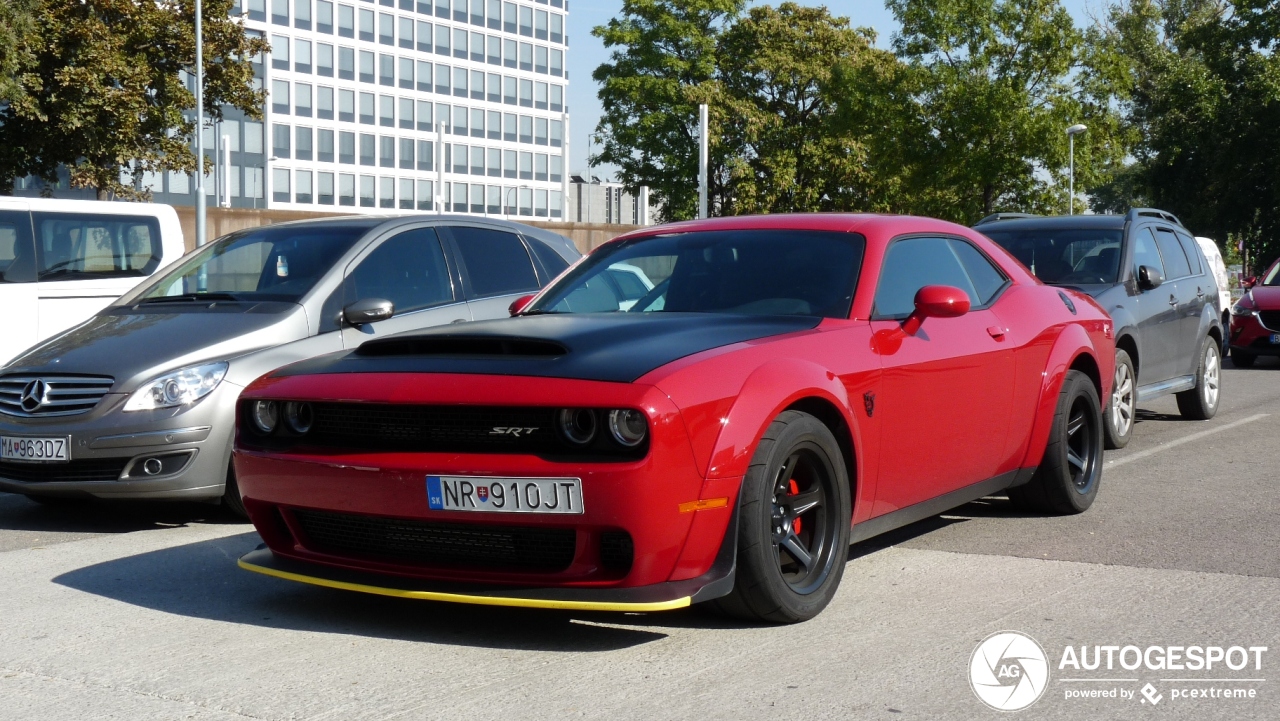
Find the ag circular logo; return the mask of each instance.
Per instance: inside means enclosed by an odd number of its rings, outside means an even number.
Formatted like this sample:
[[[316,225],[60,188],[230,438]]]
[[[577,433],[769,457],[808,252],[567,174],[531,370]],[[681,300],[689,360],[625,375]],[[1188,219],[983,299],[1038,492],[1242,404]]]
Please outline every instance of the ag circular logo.
[[[1038,643],[1027,635],[1013,631],[1003,631],[990,635],[978,645],[971,658],[969,676],[972,690],[984,704],[998,711],[1016,711],[1029,707],[1043,695],[1049,680],[1049,666],[1046,654]]]

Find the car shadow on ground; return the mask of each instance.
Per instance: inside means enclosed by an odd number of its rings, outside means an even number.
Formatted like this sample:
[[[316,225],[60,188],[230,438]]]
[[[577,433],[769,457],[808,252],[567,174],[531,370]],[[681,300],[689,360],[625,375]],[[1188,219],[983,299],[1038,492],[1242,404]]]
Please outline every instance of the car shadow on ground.
[[[170,614],[259,627],[499,649],[573,652],[612,651],[666,638],[664,633],[614,626],[628,624],[628,614],[602,614],[476,606],[392,598],[305,585],[244,571],[236,565],[236,559],[261,543],[258,534],[251,532],[154,551],[109,561],[68,572],[53,579],[55,583],[87,593]]]
[[[0,493],[0,530],[69,533],[126,533],[136,531],[180,527],[192,524],[247,524],[248,522],[232,515],[220,506],[207,503],[79,500],[55,505],[45,505],[16,494]]]

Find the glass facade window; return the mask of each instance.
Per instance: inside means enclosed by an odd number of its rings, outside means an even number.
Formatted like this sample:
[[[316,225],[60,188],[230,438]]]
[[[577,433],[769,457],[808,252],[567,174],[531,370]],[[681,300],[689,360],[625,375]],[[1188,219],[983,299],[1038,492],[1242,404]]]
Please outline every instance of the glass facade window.
[[[385,45],[395,45],[394,28],[395,17],[389,14],[381,13],[378,16],[378,43]]]
[[[452,53],[453,57],[466,60],[468,56],[467,47],[468,49],[468,33],[465,29],[459,28],[454,28],[452,34]]]
[[[534,108],[544,110],[548,109],[548,84],[543,82],[536,82],[534,86]]]
[[[376,166],[376,138],[373,134],[359,134],[359,164],[363,166]]]
[[[432,64],[425,61],[416,61],[416,89],[421,92],[432,92]]]
[[[317,178],[316,203],[324,205],[334,205],[334,174],[331,172],[319,172]]]
[[[296,83],[294,86],[294,114],[300,117],[312,117],[313,113],[313,100],[312,85],[305,83]]]
[[[508,33],[517,33],[517,23],[518,25],[516,4],[513,2],[503,2],[502,13],[502,31]]]
[[[517,79],[506,75],[503,79],[503,96],[502,103],[509,105],[515,105],[517,102]]]
[[[272,131],[273,138],[272,147],[272,153],[276,158],[287,159],[291,157],[291,126],[283,124],[272,124]]]
[[[478,108],[472,108],[470,111],[470,136],[477,138],[485,138],[485,110]]]
[[[394,208],[395,178],[386,176],[379,178],[379,208]]]
[[[338,76],[340,79],[351,80],[355,80],[355,53],[353,48],[347,47],[339,47],[338,52]]]
[[[468,109],[463,106],[453,106],[452,121],[452,134],[464,136],[468,134]]]
[[[294,0],[294,27],[305,30],[310,30],[312,17],[311,10],[311,0]]]
[[[397,21],[397,41],[399,47],[407,49],[414,49],[414,19],[406,17],[400,17]]]
[[[502,140],[502,113],[495,111],[487,111],[487,138],[493,140]]]
[[[312,128],[303,126],[295,126],[295,139],[294,158],[298,160],[313,160],[313,137]]]
[[[373,10],[361,8],[358,13],[359,19],[359,31],[358,38],[363,41],[374,42],[374,32],[375,14]]]
[[[379,139],[379,167],[391,168],[395,167],[395,138],[390,136],[381,136]]]
[[[557,112],[563,112],[563,96],[564,90],[562,85],[550,85],[550,110]]]
[[[563,51],[553,48],[550,52],[550,74],[558,77],[562,77],[564,73],[563,67],[564,57]]]
[[[451,35],[449,27],[438,24],[435,27],[435,53],[448,56],[450,53],[450,39]]]
[[[463,98],[467,97],[468,91],[468,73],[466,69],[461,67],[455,67],[453,70],[453,92],[454,96]]]
[[[468,211],[467,196],[468,185],[464,183],[452,183],[452,212],[463,213]]]
[[[436,63],[435,70],[435,92],[438,94],[448,95],[451,91],[451,67]]]
[[[521,115],[520,120],[519,142],[523,144],[533,144],[533,116]]]
[[[502,59],[501,60],[502,40],[499,36],[488,36],[486,42],[486,63],[493,65],[501,65]]]
[[[270,38],[271,52],[271,64],[274,69],[290,70],[290,37],[274,34]]]
[[[550,38],[551,42],[559,44],[564,43],[564,19],[563,15],[556,13],[551,13],[550,18]]]
[[[294,71],[300,73],[310,74],[312,69],[312,46],[310,41],[301,39],[294,39]]]
[[[414,181],[410,178],[401,178],[399,181],[399,192],[398,196],[399,208],[411,210],[414,208]]]
[[[375,124],[375,95],[371,93],[360,92],[359,97],[360,104],[359,111],[359,122],[362,124],[367,124],[371,125]]]
[[[356,122],[355,103],[355,92],[351,90],[343,89],[338,90],[338,118],[340,122]]]
[[[355,133],[346,131],[341,131],[338,135],[339,150],[338,155],[338,163],[353,165],[356,163],[355,140]]]
[[[411,138],[401,138],[399,141],[399,168],[404,169],[411,170],[415,169],[415,141]]]
[[[535,46],[535,51],[534,68],[536,73],[543,74],[548,74],[548,49],[544,46]]]
[[[382,127],[394,127],[395,123],[395,98],[391,96],[381,95],[379,98],[379,125]]]
[[[452,171],[456,174],[467,174],[468,170],[468,146],[455,143],[452,147]]]
[[[361,207],[376,207],[376,179],[374,176],[362,175],[359,178],[359,203]]]
[[[549,40],[549,19],[547,11],[541,10],[536,10],[534,14],[534,38],[540,40]]]
[[[316,28],[318,32],[325,34],[333,34],[334,30],[334,10],[333,3],[326,0],[317,0],[316,5]]]
[[[563,143],[563,122],[560,120],[550,120],[550,145],[553,147],[562,147]]]
[[[517,116],[513,114],[503,114],[503,140],[507,142],[517,142]]]
[[[316,74],[325,77],[333,77],[334,73],[334,46],[323,43],[317,43],[316,48]]]
[[[289,22],[289,0],[271,0],[271,20],[272,24],[288,26]]]
[[[355,38],[355,16],[354,7],[350,5],[340,4],[338,7],[338,34],[340,37]]]
[[[533,37],[533,12],[532,8],[523,5],[519,7],[519,35],[529,37]]]
[[[418,180],[416,184],[417,186],[417,210],[431,211],[435,210],[434,197],[433,181],[429,180]]]
[[[282,80],[273,80],[271,86],[271,96],[272,112],[276,114],[281,114],[288,115],[290,112],[290,82]]]
[[[321,128],[317,130],[317,160],[320,162],[334,162],[335,156],[335,149],[334,145],[335,141],[334,133],[333,129]]]
[[[504,67],[514,69],[518,67],[518,44],[515,40],[505,39],[503,41],[502,64]]]
[[[501,157],[502,153],[501,149],[495,148],[488,148],[487,153],[486,176],[496,178],[501,176]]]
[[[416,103],[416,123],[418,131],[433,131],[433,105],[430,101],[418,100]]]
[[[544,117],[536,117],[534,120],[534,142],[538,145],[548,145],[548,119]]]
[[[519,152],[519,178],[522,180],[533,180],[533,154],[529,152]]]
[[[383,54],[379,54],[379,84],[390,87],[395,85],[395,56]]]
[[[316,114],[317,118],[331,120],[335,118],[335,111],[334,88],[327,86],[317,86],[316,105]]]
[[[539,153],[535,154],[534,177],[535,181],[548,181],[548,155]]]
[[[433,158],[434,156],[434,142],[426,140],[417,140],[417,169],[420,171],[430,171],[434,170]]]
[[[272,201],[288,203],[291,199],[290,182],[290,170],[282,168],[274,168],[272,175]]]
[[[522,107],[531,108],[533,105],[533,81],[529,80],[521,79],[519,83],[519,105]]]
[[[485,175],[485,149],[481,146],[471,146],[470,153],[470,174],[482,176]]]
[[[397,102],[399,119],[398,127],[402,129],[414,130],[414,101],[410,98],[399,98]]]
[[[433,27],[432,23],[421,21],[417,21],[416,26],[416,49],[421,52],[432,52]]]
[[[559,155],[550,155],[550,161],[549,178],[551,182],[562,182],[563,174],[562,175],[563,161],[563,157]]]
[[[313,202],[313,187],[312,185],[313,175],[311,171],[297,170],[294,175],[295,183],[295,189],[294,202],[299,203],[309,204]]]
[[[359,78],[360,82],[373,84],[375,81],[375,53],[367,51],[359,51]]]
[[[356,191],[355,176],[351,174],[339,174],[338,179],[339,201],[339,205],[344,206],[356,206]]]

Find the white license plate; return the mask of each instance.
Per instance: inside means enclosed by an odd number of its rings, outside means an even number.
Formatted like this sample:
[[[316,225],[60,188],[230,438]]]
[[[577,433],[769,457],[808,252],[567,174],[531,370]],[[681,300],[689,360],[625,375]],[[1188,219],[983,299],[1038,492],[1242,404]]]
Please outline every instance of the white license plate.
[[[458,476],[426,476],[426,486],[429,508],[436,510],[498,512],[508,513],[583,514],[581,480],[577,478],[525,478]]]
[[[69,449],[70,441],[69,437],[47,438],[32,438],[0,436],[0,459],[33,462],[65,462],[69,460]]]

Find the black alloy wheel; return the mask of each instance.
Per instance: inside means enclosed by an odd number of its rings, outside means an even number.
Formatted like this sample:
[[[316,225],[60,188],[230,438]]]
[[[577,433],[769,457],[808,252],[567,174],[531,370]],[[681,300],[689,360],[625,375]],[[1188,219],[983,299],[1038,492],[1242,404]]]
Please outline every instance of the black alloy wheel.
[[[772,422],[758,444],[739,493],[736,575],[734,587],[728,596],[710,602],[716,609],[735,617],[756,622],[791,623],[807,620],[817,615],[831,601],[842,577],[850,541],[852,504],[849,478],[841,448],[831,430],[814,416],[797,411],[785,411]]]
[[[1029,511],[1062,514],[1082,513],[1091,506],[1097,495],[1102,473],[1103,441],[1103,421],[1097,389],[1091,379],[1080,371],[1070,370],[1065,375],[1047,445],[1040,465],[1028,483],[1008,489],[1009,500],[1017,508]]]

